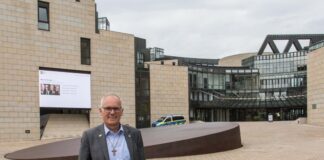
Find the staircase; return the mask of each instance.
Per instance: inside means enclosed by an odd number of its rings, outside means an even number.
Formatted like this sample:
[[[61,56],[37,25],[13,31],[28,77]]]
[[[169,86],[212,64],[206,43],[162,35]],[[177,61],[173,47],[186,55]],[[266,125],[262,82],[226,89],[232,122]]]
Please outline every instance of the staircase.
[[[80,114],[49,114],[48,120],[41,139],[57,139],[70,138],[81,137],[83,131],[89,128],[89,122],[87,116],[88,115]]]

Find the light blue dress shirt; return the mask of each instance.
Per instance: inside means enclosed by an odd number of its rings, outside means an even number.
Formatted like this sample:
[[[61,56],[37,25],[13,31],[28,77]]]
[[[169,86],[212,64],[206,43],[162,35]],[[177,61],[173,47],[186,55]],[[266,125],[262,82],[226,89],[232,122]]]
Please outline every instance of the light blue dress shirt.
[[[123,127],[121,126],[117,133],[115,133],[110,130],[104,124],[104,128],[106,137],[106,142],[108,147],[109,159],[112,160],[130,160],[130,156],[127,144],[125,138]],[[112,153],[114,146],[116,151],[114,156],[113,151]]]

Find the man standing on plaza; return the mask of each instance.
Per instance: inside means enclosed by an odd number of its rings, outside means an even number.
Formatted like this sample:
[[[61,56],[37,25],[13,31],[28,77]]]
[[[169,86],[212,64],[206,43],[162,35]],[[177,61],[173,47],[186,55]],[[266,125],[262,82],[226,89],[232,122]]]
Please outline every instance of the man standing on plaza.
[[[132,127],[126,125],[122,125],[120,121],[123,111],[121,99],[116,95],[111,94],[106,96],[102,97],[100,106],[99,111],[101,116],[103,120],[103,124],[85,131],[82,136],[80,149],[79,156],[79,160],[145,160],[144,154],[144,150],[142,138],[140,131]]]

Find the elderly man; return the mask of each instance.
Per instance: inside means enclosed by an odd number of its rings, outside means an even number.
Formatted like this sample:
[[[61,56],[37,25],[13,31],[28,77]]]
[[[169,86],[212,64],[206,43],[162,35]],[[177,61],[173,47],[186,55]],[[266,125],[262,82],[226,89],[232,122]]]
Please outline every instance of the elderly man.
[[[79,160],[145,160],[144,154],[144,150],[142,138],[140,131],[132,127],[126,125],[122,125],[120,122],[121,117],[123,113],[122,103],[119,97],[113,94],[102,97],[101,101],[101,105],[99,111],[103,121],[103,124],[85,131],[82,136],[80,149],[79,156]]]

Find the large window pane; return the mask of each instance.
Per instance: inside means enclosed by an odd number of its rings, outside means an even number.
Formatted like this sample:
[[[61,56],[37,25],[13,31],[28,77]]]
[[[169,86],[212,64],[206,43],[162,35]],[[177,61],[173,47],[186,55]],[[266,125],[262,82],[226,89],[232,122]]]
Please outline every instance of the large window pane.
[[[91,63],[91,52],[90,39],[85,38],[81,38],[81,64],[90,65]]]
[[[45,30],[49,30],[49,3],[47,2],[38,1],[38,29]]]
[[[47,8],[39,7],[38,11],[39,13],[39,21],[46,22],[48,22],[48,12]]]

